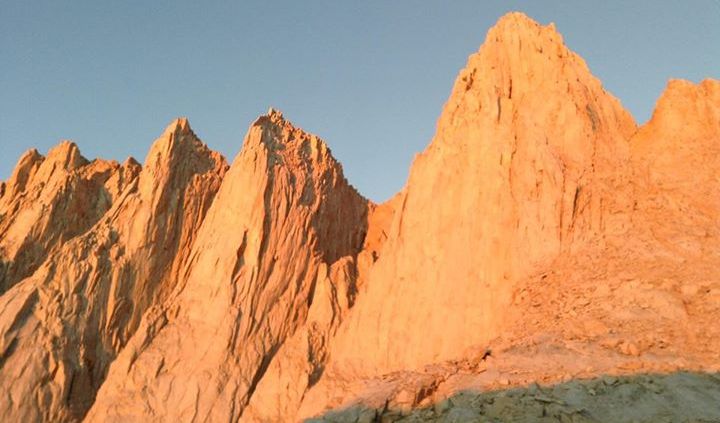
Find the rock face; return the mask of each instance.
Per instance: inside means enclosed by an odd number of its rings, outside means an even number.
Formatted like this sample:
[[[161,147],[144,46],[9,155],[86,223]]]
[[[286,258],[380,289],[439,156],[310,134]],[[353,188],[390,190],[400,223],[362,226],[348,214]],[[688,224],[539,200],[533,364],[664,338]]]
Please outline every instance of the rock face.
[[[190,253],[191,261],[177,290],[163,308],[152,316],[113,366],[88,417],[88,421],[134,421],[146,419],[236,421],[259,386],[271,363],[282,361],[287,353],[284,344],[289,338],[298,348],[290,353],[296,362],[290,390],[300,392],[321,372],[326,353],[325,339],[352,299],[356,283],[355,262],[366,234],[368,203],[345,181],[340,167],[321,140],[292,126],[277,112],[272,110],[252,125],[240,153],[227,174]],[[326,327],[314,325],[315,318]]]
[[[342,364],[356,371],[389,372],[449,359],[471,346],[484,343],[498,335],[512,282],[528,273],[536,265],[567,251],[614,223],[606,215],[623,206],[612,198],[625,181],[623,174],[629,155],[627,140],[636,129],[633,120],[590,74],[583,60],[563,46],[561,37],[552,26],[543,27],[519,14],[510,14],[491,30],[479,52],[471,56],[457,79],[430,147],[414,161],[400,207],[395,217],[382,258],[372,270],[366,292],[361,293],[357,308],[338,341],[338,355],[348,362]],[[423,331],[407,331],[419,320],[423,322]],[[361,348],[355,342],[360,336],[364,341]]]
[[[414,161],[406,187],[387,203],[376,205],[356,193],[322,139],[298,129],[273,109],[252,124],[231,167],[197,138],[184,118],[172,122],[152,147],[142,167],[130,158],[124,164],[83,158],[74,144],[65,141],[43,157],[33,149],[22,156],[11,178],[0,185],[0,418],[6,421],[293,421],[313,416],[345,421],[507,418],[602,418],[612,408],[615,418],[713,418],[720,382],[702,374],[656,378],[652,373],[719,372],[720,262],[720,81],[671,81],[649,122],[639,128],[617,100],[606,92],[579,56],[567,49],[553,25],[543,26],[516,12],[502,17],[458,76],[430,146]],[[709,415],[628,405],[628,398],[708,405]],[[622,381],[572,382],[608,374],[629,375]],[[524,386],[519,396],[483,393]]]
[[[52,421],[75,420],[82,418],[94,400],[95,393],[103,382],[109,365],[137,328],[141,317],[157,303],[162,302],[171,290],[189,256],[189,248],[226,169],[224,159],[209,150],[195,137],[184,119],[172,123],[152,147],[142,170],[132,160],[122,167],[115,165],[117,182],[105,177],[105,183],[118,190],[99,191],[107,211],[91,229],[60,246],[55,247],[35,273],[10,289],[0,299],[0,386],[4,397],[0,405],[0,416],[7,421]],[[62,163],[83,163],[74,145],[62,144],[49,155],[47,162],[59,151],[69,151]],[[84,193],[71,191],[48,208],[62,210],[62,202]],[[63,239],[50,231],[62,231],[66,227],[47,227],[45,239]],[[79,204],[67,211],[70,222],[88,202]],[[36,225],[44,228],[42,217]],[[22,169],[14,174],[23,175]]]
[[[11,177],[0,191],[0,287],[0,294],[34,272],[51,252],[55,251],[70,239],[85,232],[100,219],[127,184],[137,176],[140,167],[132,160],[121,166],[114,162],[97,160],[90,163],[80,153],[76,145],[68,141],[64,141],[49,152],[47,157],[43,157],[34,149],[27,151],[20,159]]]
[[[644,224],[655,226],[653,230],[657,235],[665,238],[678,248],[695,250],[695,254],[702,254],[697,241],[718,238],[720,205],[718,172],[720,162],[720,81],[708,79],[696,85],[686,81],[672,80],[658,101],[652,119],[636,133],[631,140],[633,162],[636,166],[636,180],[639,187],[636,197],[643,212],[652,214],[652,219],[644,219]],[[714,249],[704,251],[718,251]]]

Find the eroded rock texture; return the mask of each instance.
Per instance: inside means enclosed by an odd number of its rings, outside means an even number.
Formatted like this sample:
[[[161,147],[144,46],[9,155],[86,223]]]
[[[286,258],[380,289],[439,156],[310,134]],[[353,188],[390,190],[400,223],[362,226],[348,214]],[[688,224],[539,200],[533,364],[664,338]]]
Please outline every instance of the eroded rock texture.
[[[134,179],[139,171],[139,165],[131,160],[122,165],[117,163],[100,160],[90,162],[82,156],[74,143],[65,141],[49,151],[46,158],[33,149],[27,151],[20,159],[12,175],[0,191],[0,287],[0,294],[22,279],[32,274],[51,252],[55,251],[70,239],[85,232],[98,221],[111,206],[128,183]]]
[[[385,204],[374,204],[355,192],[323,141],[293,125],[273,109],[252,124],[231,167],[197,138],[184,118],[174,121],[152,147],[142,167],[131,158],[123,164],[83,158],[74,144],[65,141],[43,157],[34,149],[22,156],[11,178],[0,185],[0,418],[5,421],[293,421],[311,417],[342,421],[516,419],[601,419],[611,409],[614,419],[713,418],[720,381],[708,373],[719,372],[720,264],[720,82],[670,81],[650,121],[639,128],[617,100],[605,91],[580,57],[568,49],[553,25],[543,26],[516,12],[503,16],[457,78],[430,145],[413,163],[406,187]],[[708,413],[683,412],[683,404],[708,409]],[[675,402],[674,408],[648,405]]]
[[[353,300],[357,279],[355,264],[367,230],[368,204],[345,180],[340,167],[321,140],[294,127],[273,110],[252,124],[240,153],[226,176],[192,249],[186,278],[163,308],[147,320],[147,332],[144,327],[114,364],[89,416],[90,421],[162,419],[232,421],[239,418],[256,390],[265,391],[264,376],[275,377],[269,397],[284,382],[291,394],[299,395],[320,375],[327,353],[325,341]],[[278,374],[274,366],[287,364],[292,375]]]
[[[604,218],[615,206],[612,195],[623,183],[623,170],[628,158],[627,138],[636,130],[632,119],[590,74],[583,60],[563,46],[561,36],[551,27],[543,27],[518,14],[510,14],[491,30],[479,52],[471,56],[465,69],[461,71],[438,124],[437,134],[426,151],[415,160],[381,259],[371,271],[368,287],[338,342],[338,354],[352,370],[389,372],[449,359],[470,346],[489,341],[498,334],[512,281],[525,275],[534,265],[571,249],[609,224]],[[419,320],[423,322],[423,331],[406,330]]]
[[[125,167],[118,167],[116,178],[129,177],[113,187],[111,177],[106,183],[117,190],[109,194],[101,193],[112,205],[91,229],[55,248],[34,274],[8,290],[0,299],[0,384],[3,400],[0,404],[0,414],[6,421],[56,421],[81,419],[90,407],[110,365],[135,331],[144,313],[167,297],[189,257],[189,248],[226,169],[224,159],[209,150],[195,136],[184,119],[172,123],[151,148],[142,171],[131,160]],[[75,146],[63,144],[52,152],[69,148],[80,158]],[[61,225],[50,230],[63,231],[67,226]],[[79,212],[70,210],[68,221]],[[83,194],[70,191],[67,198]],[[92,202],[74,205],[81,209]],[[55,203],[51,208],[62,208]]]

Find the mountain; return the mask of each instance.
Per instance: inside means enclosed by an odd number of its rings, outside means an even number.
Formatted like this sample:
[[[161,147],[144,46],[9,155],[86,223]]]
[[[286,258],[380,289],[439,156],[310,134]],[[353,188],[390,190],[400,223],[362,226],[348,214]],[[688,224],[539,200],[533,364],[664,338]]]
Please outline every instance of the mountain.
[[[45,213],[33,214],[37,221],[20,216],[9,222],[12,228],[27,228],[25,242],[41,239],[55,242],[44,249],[42,264],[32,275],[17,283],[0,297],[1,369],[0,385],[8,397],[0,406],[3,419],[9,421],[57,421],[81,419],[93,402],[97,389],[102,385],[110,365],[139,327],[141,318],[166,300],[176,284],[189,257],[189,249],[227,167],[223,158],[200,142],[190,129],[186,120],[174,121],[153,145],[143,167],[129,159],[125,166],[97,162],[73,168],[67,164],[86,164],[73,145],[65,143],[55,148],[44,162],[50,165],[50,179],[43,179],[43,164],[30,180],[54,195],[38,194],[41,201],[48,197],[47,203],[30,202],[34,206],[54,211],[56,226],[47,227]],[[70,226],[63,223],[77,221],[96,202],[104,206],[102,215],[92,224],[86,224],[85,232],[65,241]],[[86,187],[78,182],[76,191],[68,181],[86,181],[87,175],[100,180],[91,185],[97,198],[87,198]],[[58,175],[61,196],[48,189],[55,173]],[[20,199],[36,190],[35,186],[26,184],[24,192],[17,194]],[[63,161],[51,162],[58,151],[63,151]],[[38,231],[42,227],[43,238],[32,238]],[[103,173],[95,172],[98,167],[108,169]]]
[[[479,419],[600,421],[720,419],[720,330],[715,323],[720,315],[720,82],[708,79],[698,84],[673,79],[659,99],[651,121],[640,127],[563,40],[552,24],[544,26],[517,12],[502,17],[458,76],[429,146],[413,163],[406,186],[386,204],[373,204],[352,187],[324,141],[292,124],[274,108],[253,122],[232,165],[201,142],[184,119],[174,120],[152,146],[143,165],[130,158],[124,163],[83,158],[75,144],[63,142],[43,157],[34,149],[23,155],[9,180],[0,184],[0,388],[0,415],[4,421],[292,421],[313,417],[334,421],[470,421]]]

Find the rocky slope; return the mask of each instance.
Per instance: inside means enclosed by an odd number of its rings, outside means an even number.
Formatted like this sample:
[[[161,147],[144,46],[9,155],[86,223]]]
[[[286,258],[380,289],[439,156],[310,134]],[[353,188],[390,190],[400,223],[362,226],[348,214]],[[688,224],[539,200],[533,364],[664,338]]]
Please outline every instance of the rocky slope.
[[[720,81],[671,81],[658,102],[653,118],[641,128],[564,43],[553,25],[542,26],[519,13],[502,17],[458,76],[430,146],[414,161],[406,187],[386,204],[376,205],[357,194],[322,140],[296,127],[273,109],[252,124],[231,167],[197,138],[184,118],[173,122],[153,145],[142,167],[130,158],[125,164],[83,158],[74,144],[64,142],[43,157],[33,150],[22,156],[11,178],[0,187],[0,416],[5,421],[290,421],[311,417],[339,421],[408,420],[530,420],[715,419],[720,389],[720,332],[715,322],[720,315],[720,162]]]

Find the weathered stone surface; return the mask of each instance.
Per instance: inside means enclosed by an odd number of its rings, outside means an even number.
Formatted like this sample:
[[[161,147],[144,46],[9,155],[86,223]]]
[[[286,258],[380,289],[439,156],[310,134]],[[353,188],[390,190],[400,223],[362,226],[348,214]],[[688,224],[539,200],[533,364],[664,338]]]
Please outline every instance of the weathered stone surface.
[[[437,136],[414,164],[379,259],[346,322],[339,328],[323,378],[305,395],[298,416],[318,416],[330,409],[338,411],[359,403],[380,409],[401,390],[421,392],[434,385],[429,402],[439,403],[457,391],[503,389],[536,381],[564,381],[607,373],[672,372],[681,369],[716,372],[718,341],[712,320],[720,311],[709,295],[696,295],[698,291],[714,292],[720,258],[717,215],[718,187],[716,153],[720,140],[717,82],[709,79],[698,85],[673,81],[659,101],[653,119],[637,131],[631,118],[588,72],[582,60],[562,46],[553,27],[541,27],[522,16],[513,14],[504,17],[459,77],[438,126]],[[487,360],[476,360],[492,350]]]
[[[720,164],[720,81],[708,79],[699,84],[681,80],[671,80],[658,101],[651,120],[638,131],[630,141],[635,169],[634,181],[637,186],[635,195],[636,207],[642,212],[636,221],[652,228],[653,236],[671,243],[678,251],[693,252],[695,256],[703,254],[702,239],[716,239],[719,235],[718,215],[720,211],[720,181],[718,177]]]
[[[7,182],[0,196],[0,294],[22,279],[32,274],[51,252],[55,251],[72,238],[85,232],[100,219],[127,184],[137,177],[139,165],[130,160],[123,165],[101,160],[90,162],[82,156],[74,143],[64,141],[49,151],[48,156],[43,158],[35,149],[28,150],[20,159],[11,177]]]
[[[720,82],[670,81],[650,121],[639,129],[617,100],[607,93],[579,56],[567,49],[553,25],[543,26],[516,12],[502,17],[458,76],[431,143],[412,165],[407,185],[391,200],[378,206],[361,197],[347,181],[323,140],[294,126],[273,108],[252,124],[232,167],[198,140],[185,119],[174,120],[152,147],[142,168],[132,158],[123,164],[83,158],[74,144],[65,141],[43,157],[32,149],[21,158],[11,178],[0,185],[0,420],[11,421],[293,421],[310,417],[332,421],[601,420],[716,419],[717,373],[720,369],[720,223]]]
[[[415,160],[400,207],[395,216],[382,256],[370,274],[366,292],[361,292],[357,308],[341,332],[334,354],[339,365],[355,371],[383,372],[411,368],[455,357],[467,347],[485,342],[497,335],[513,280],[525,275],[535,265],[571,249],[609,224],[604,217],[614,208],[613,193],[624,182],[623,171],[628,159],[627,138],[636,130],[632,119],[589,72],[584,62],[562,44],[562,39],[552,26],[543,27],[519,14],[509,14],[490,31],[481,50],[470,57],[466,68],[460,73],[438,125],[437,133],[427,150]],[[418,322],[422,322],[422,330],[411,330]]]
[[[193,134],[185,119],[172,123],[154,144],[148,155],[144,168],[126,184],[118,180],[125,176],[121,173],[104,179],[114,203],[93,228],[56,249],[33,275],[14,286],[0,298],[0,391],[4,397],[0,404],[0,416],[7,421],[59,421],[81,419],[90,407],[111,363],[138,326],[141,316],[153,305],[163,300],[171,290],[189,256],[189,248],[226,168],[224,159],[206,148]],[[122,169],[136,173],[137,165],[129,162]],[[77,151],[73,144],[63,144],[60,148]],[[66,198],[81,194],[70,190]],[[80,157],[77,152],[62,157]],[[61,207],[53,203],[50,208]]]
[[[340,167],[321,140],[294,127],[276,111],[272,110],[252,125],[243,145],[223,183],[193,246],[187,278],[157,316],[148,317],[148,330],[141,329],[114,364],[88,417],[88,421],[128,421],[149,419],[231,421],[238,419],[256,390],[266,391],[262,381],[268,373],[286,384],[272,386],[265,401],[273,402],[272,393],[298,404],[305,387],[321,374],[326,354],[326,338],[349,306],[356,281],[354,262],[362,247],[367,225],[368,203],[345,181]],[[261,410],[271,416],[283,416],[285,411],[278,409]],[[291,376],[279,375],[276,367],[286,365]],[[298,348],[289,351],[286,345]]]

